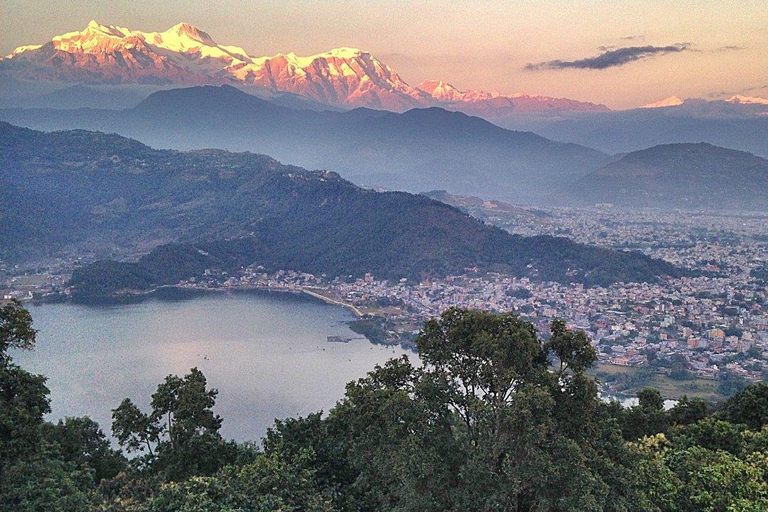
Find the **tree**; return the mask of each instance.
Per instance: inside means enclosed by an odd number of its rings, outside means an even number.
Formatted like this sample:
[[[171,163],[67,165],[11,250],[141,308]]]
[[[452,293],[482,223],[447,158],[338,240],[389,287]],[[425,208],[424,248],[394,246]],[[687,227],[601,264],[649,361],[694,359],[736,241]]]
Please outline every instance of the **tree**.
[[[32,327],[32,319],[30,313],[24,308],[20,302],[14,299],[10,303],[0,308],[0,362],[11,359],[7,353],[8,349],[13,348],[17,349],[30,350],[34,347],[36,332]]]
[[[486,404],[499,412],[504,405],[510,403],[516,391],[527,385],[541,384],[547,381],[547,359],[545,351],[538,339],[533,325],[512,314],[495,314],[478,311],[451,308],[442,314],[439,320],[428,320],[416,340],[420,356],[426,367],[430,369],[430,376],[441,380],[439,387],[444,386],[447,392],[445,399],[462,418],[472,436],[478,420],[475,409]],[[501,418],[497,415],[497,423],[491,429],[499,429]]]
[[[90,509],[95,500],[95,485],[90,471],[77,468],[74,463],[62,461],[48,453],[38,453],[15,461],[13,465],[9,466],[0,480],[0,510],[18,512],[38,512],[45,511],[68,512],[81,512]]]
[[[672,424],[681,425],[688,425],[694,423],[703,419],[707,416],[709,407],[704,400],[697,398],[690,399],[685,395],[669,410],[669,417]]]
[[[142,462],[155,472],[161,472],[170,480],[181,480],[194,475],[211,475],[236,454],[236,447],[231,443],[225,443],[219,432],[223,420],[212,411],[218,390],[206,388],[207,382],[201,371],[193,367],[188,374],[182,378],[170,374],[152,396],[151,413],[145,414],[127,397],[113,412],[113,433],[118,441],[127,451],[143,453]]]
[[[656,434],[665,432],[668,426],[670,418],[664,411],[664,401],[663,397],[659,391],[653,388],[646,387],[638,391],[638,405],[626,410],[621,410],[621,422],[623,434],[626,440],[636,440],[644,436],[652,436]]]
[[[5,467],[21,457],[36,452],[40,446],[43,416],[50,411],[49,391],[45,385],[45,377],[32,374],[11,363],[0,364],[0,478]]]
[[[8,349],[31,350],[34,346],[36,335],[29,312],[16,300],[7,305],[0,308],[0,510],[12,510],[20,512],[46,510],[78,511],[87,509],[92,499],[93,478],[91,469],[60,458],[57,448],[45,434],[48,426],[42,417],[50,411],[49,391],[45,385],[45,376],[31,374],[13,363]],[[74,451],[80,451],[84,447],[74,446]]]
[[[23,456],[35,453],[40,446],[40,429],[43,423],[43,416],[50,411],[49,391],[45,385],[46,377],[31,374],[13,363],[8,351],[9,348],[31,350],[34,345],[36,332],[32,327],[32,320],[29,313],[18,301],[13,301],[0,309],[0,479],[7,467]]]
[[[744,426],[723,421],[709,417],[673,432],[670,437],[678,448],[684,448],[697,446],[712,450],[726,451],[737,456],[742,455],[745,447]]]
[[[765,479],[766,464],[764,460],[743,460],[727,452],[719,450],[711,450],[697,446],[671,451],[664,457],[665,463],[675,474],[680,483],[675,498],[677,510],[698,510],[710,512],[729,511],[757,511],[768,510],[768,484]]]
[[[112,449],[109,442],[97,423],[88,417],[76,418],[68,417],[55,424],[46,423],[43,429],[45,438],[52,445],[52,449],[59,458],[67,462],[73,463],[79,468],[93,471],[95,481],[98,482],[115,477],[118,473],[126,468],[126,461],[119,452]]]
[[[304,460],[293,465],[277,451],[269,455],[261,454],[252,462],[239,467],[229,466],[208,477],[194,477],[182,482],[175,482],[164,485],[156,497],[151,500],[151,510],[155,512],[206,512],[239,511],[268,512],[276,511],[289,512],[322,512],[332,510],[329,502],[322,497],[316,485],[313,472],[310,468],[312,456],[311,451],[305,451],[302,456]]]
[[[637,392],[638,404],[639,407],[647,411],[661,411],[664,407],[664,400],[659,390],[652,388],[643,388]]]
[[[438,318],[428,321],[416,340],[423,367],[415,368],[405,359],[390,361],[348,387],[344,400],[330,412],[328,434],[339,437],[333,443],[346,448],[343,458],[353,470],[353,478],[340,508],[356,510],[509,510],[514,511],[553,510],[564,511],[612,509],[606,501],[609,488],[606,479],[617,479],[623,442],[615,425],[603,430],[595,423],[596,414],[572,414],[564,409],[599,412],[600,405],[594,384],[583,372],[594,362],[595,353],[585,335],[569,331],[562,322],[553,322],[553,335],[547,344],[539,339],[533,325],[510,313],[500,314],[451,308]],[[554,372],[550,370],[550,353],[557,361]],[[619,497],[617,509],[632,501]]]
[[[768,423],[768,384],[764,383],[759,383],[754,385],[747,387],[726,401],[723,405],[721,413],[722,417],[731,422],[745,424],[751,429],[758,430]]]
[[[112,411],[112,433],[122,447],[129,453],[142,452],[147,454],[150,461],[155,458],[155,445],[159,443],[162,432],[161,426],[152,421],[149,415],[142,412],[130,399],[125,398],[117,408]]]

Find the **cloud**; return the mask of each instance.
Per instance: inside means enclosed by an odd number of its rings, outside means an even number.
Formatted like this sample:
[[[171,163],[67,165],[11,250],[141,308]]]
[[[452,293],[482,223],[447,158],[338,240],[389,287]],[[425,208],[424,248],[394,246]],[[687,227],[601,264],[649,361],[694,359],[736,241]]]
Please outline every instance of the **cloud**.
[[[720,47],[714,50],[715,53],[725,52],[736,51],[740,51],[745,49],[746,48],[740,46],[734,45],[728,45]]]
[[[524,69],[530,71],[534,71],[546,69],[581,69],[600,70],[622,66],[629,63],[650,58],[656,56],[687,51],[693,51],[690,43],[678,43],[673,45],[663,46],[637,46],[609,49],[604,50],[599,56],[571,61],[555,60],[526,65]]]

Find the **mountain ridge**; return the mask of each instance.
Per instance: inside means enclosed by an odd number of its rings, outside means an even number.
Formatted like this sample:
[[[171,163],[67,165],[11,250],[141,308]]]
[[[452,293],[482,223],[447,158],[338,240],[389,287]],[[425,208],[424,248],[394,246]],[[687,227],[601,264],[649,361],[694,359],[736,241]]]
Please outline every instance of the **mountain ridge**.
[[[551,141],[533,133],[506,130],[478,117],[434,107],[398,113],[359,108],[343,112],[301,110],[276,105],[228,85],[193,87],[156,92],[130,110],[118,111],[81,109],[70,111],[35,109],[29,110],[9,109],[0,111],[0,119],[35,129],[54,130],[78,128],[120,133],[156,147],[183,149],[217,148],[268,154],[281,161],[313,169],[332,169],[358,184],[413,192],[441,188],[457,193],[514,199],[519,202],[533,201],[607,162],[607,155],[585,147]]]
[[[438,105],[451,105],[451,109],[467,109],[471,114],[482,111],[494,116],[493,108],[498,108],[500,117],[514,110],[608,110],[604,105],[532,95],[514,95],[506,96],[478,91],[463,93],[453,98],[442,97],[406,83],[398,73],[365,50],[344,47],[305,57],[291,53],[262,57],[252,57],[243,48],[219,44],[207,33],[189,24],[180,23],[163,32],[145,32],[104,24],[91,20],[84,29],[56,36],[46,43],[22,46],[0,60],[0,72],[32,80],[44,79],[88,83],[125,83],[183,85],[219,85],[227,83],[260,86],[267,90],[293,93],[333,106],[352,107],[363,106],[400,112],[411,108]]]
[[[548,237],[524,238],[487,225],[453,207],[423,196],[399,192],[377,192],[358,187],[329,171],[310,171],[282,164],[265,155],[209,150],[185,152],[155,149],[118,135],[84,131],[44,133],[0,123],[0,178],[4,199],[0,207],[0,217],[35,219],[35,232],[26,231],[25,226],[4,222],[0,231],[0,250],[6,258],[22,259],[35,250],[48,257],[90,249],[98,259],[115,254],[136,254],[164,244],[211,244],[236,267],[256,262],[269,271],[294,270],[333,276],[361,276],[368,272],[382,278],[442,276],[463,272],[468,266],[549,280],[603,284],[621,280],[654,280],[680,272],[673,266],[637,253],[620,252],[581,245],[567,239]]]
[[[703,142],[697,143],[664,144],[626,154],[617,160],[578,180],[571,188],[570,194],[573,199],[629,206],[695,209],[768,210],[768,160],[747,152],[724,148]]]

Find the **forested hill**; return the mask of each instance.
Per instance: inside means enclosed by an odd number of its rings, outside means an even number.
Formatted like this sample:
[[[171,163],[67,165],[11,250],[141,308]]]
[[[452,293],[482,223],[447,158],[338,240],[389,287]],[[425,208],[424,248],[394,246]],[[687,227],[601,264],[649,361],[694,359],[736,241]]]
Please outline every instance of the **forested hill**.
[[[669,208],[749,210],[768,210],[768,161],[750,153],[715,146],[705,143],[690,144],[666,144],[631,153],[579,180],[568,189],[573,202],[608,202],[623,206]]]
[[[269,269],[292,269],[333,276],[361,275],[367,272],[384,278],[439,276],[462,272],[465,267],[477,267],[560,281],[580,281],[590,284],[653,279],[678,272],[670,265],[641,255],[583,246],[561,238],[515,236],[486,225],[452,207],[423,196],[397,192],[381,193],[359,188],[331,172],[306,170],[281,164],[268,156],[212,150],[185,152],[156,150],[120,136],[84,131],[41,133],[0,123],[0,175],[4,198],[0,211],[5,220],[0,231],[0,250],[5,258],[59,254],[61,250],[86,247],[91,250],[135,252],[165,243],[185,243],[181,252],[194,248],[217,258],[217,267],[258,263]],[[173,246],[164,248],[163,272],[175,278],[180,274],[168,271],[178,256]],[[144,258],[145,287],[162,283],[171,277],[159,277]]]

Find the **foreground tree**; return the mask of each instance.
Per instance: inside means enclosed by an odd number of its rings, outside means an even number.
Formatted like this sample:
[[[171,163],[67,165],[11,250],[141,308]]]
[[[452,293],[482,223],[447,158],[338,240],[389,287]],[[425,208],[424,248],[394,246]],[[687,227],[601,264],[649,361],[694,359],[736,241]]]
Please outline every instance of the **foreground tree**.
[[[232,511],[265,512],[324,512],[332,510],[332,506],[321,494],[315,482],[314,470],[309,469],[312,465],[312,455],[308,450],[300,461],[290,462],[278,452],[273,452],[269,455],[259,454],[254,461],[240,466],[230,466],[223,468],[213,476],[203,477],[193,477],[183,482],[174,482],[163,486],[157,495],[151,500],[148,508],[154,512],[209,512]]]
[[[49,427],[56,428],[44,422],[44,415],[51,411],[45,376],[31,374],[13,363],[9,349],[30,350],[34,348],[37,332],[33,329],[31,315],[19,302],[13,301],[0,309],[0,510],[26,511],[55,510],[78,512],[87,509],[93,501],[95,486],[92,467],[62,457],[58,441],[50,436]],[[78,441],[72,450],[82,453],[85,449]]]
[[[264,439],[262,448],[225,442],[220,436],[221,419],[213,411],[216,395],[197,368],[184,377],[168,376],[152,396],[152,410],[146,414],[128,399],[113,411],[113,432],[126,451],[139,455],[130,464],[112,449],[98,426],[89,418],[67,418],[51,425],[42,419],[49,406],[43,377],[30,375],[14,365],[6,349],[31,347],[35,337],[28,314],[18,305],[2,309],[5,341],[0,368],[0,471],[0,510],[23,511],[197,512],[250,511],[398,511],[623,512],[768,511],[768,428],[761,418],[768,418],[768,401],[762,386],[749,387],[711,416],[703,402],[685,399],[668,412],[658,391],[642,390],[639,405],[630,409],[598,400],[595,382],[585,374],[596,356],[586,336],[555,320],[548,339],[541,340],[531,324],[513,315],[454,309],[427,323],[417,339],[422,364],[416,367],[405,357],[391,360],[348,386],[344,397],[325,419],[321,413],[277,422]]]
[[[727,400],[724,404],[720,415],[729,422],[744,424],[754,430],[758,430],[768,423],[768,384],[764,383],[759,383],[745,389]]]
[[[223,420],[213,412],[217,390],[207,388],[206,378],[198,368],[194,368],[184,377],[169,375],[152,396],[151,413],[144,413],[129,399],[125,399],[113,412],[112,433],[123,448],[130,452],[140,452],[143,456],[138,460],[153,473],[162,473],[166,479],[174,481],[197,475],[211,475],[235,456],[236,448],[233,443],[225,442],[219,432]]]
[[[43,430],[46,441],[50,443],[55,454],[63,461],[73,463],[76,467],[86,469],[92,473],[95,482],[113,478],[127,467],[126,460],[122,455],[111,447],[110,443],[96,422],[88,417],[68,417],[55,423],[45,423]]]
[[[12,300],[11,302],[0,308],[0,361],[9,360],[8,349],[16,349],[31,350],[34,346],[36,336],[36,332],[32,326],[32,319],[30,313],[24,308],[20,302],[16,300]]]
[[[554,322],[548,342],[539,339],[533,325],[513,315],[450,308],[438,319],[428,321],[416,341],[423,366],[415,369],[404,357],[377,368],[366,378],[349,385],[344,400],[331,412],[326,427],[328,441],[320,442],[322,453],[342,453],[343,466],[352,468],[352,476],[341,494],[341,508],[352,510],[621,510],[643,501],[636,498],[630,485],[608,501],[611,484],[626,451],[616,424],[599,424],[601,407],[594,382],[584,374],[595,360],[595,353],[585,335],[568,330],[563,322]]]
[[[13,349],[31,350],[34,346],[36,335],[29,312],[17,301],[13,301],[0,309],[0,480],[2,480],[4,471],[23,456],[33,454],[40,448],[43,416],[51,410],[44,376],[31,374],[14,364],[8,350]]]

